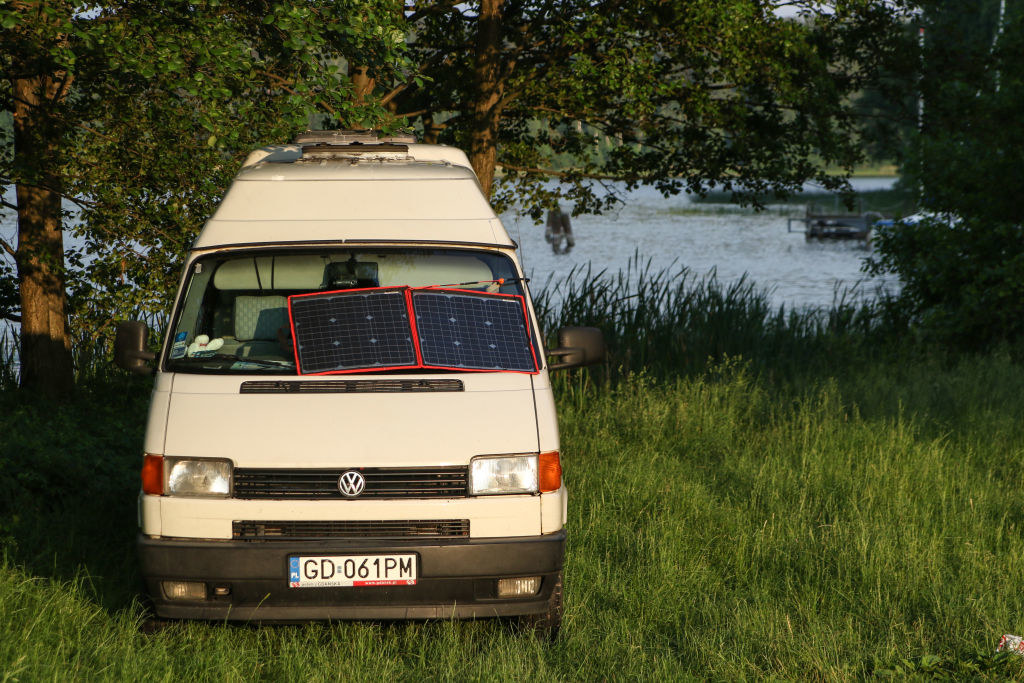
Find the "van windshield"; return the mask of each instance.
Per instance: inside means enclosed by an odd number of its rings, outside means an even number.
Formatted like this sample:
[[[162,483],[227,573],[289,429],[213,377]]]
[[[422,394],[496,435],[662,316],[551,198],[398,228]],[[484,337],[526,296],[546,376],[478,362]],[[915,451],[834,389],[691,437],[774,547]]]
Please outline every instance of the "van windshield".
[[[200,258],[192,263],[180,300],[165,363],[168,370],[177,372],[297,374],[288,308],[288,296],[387,287],[447,287],[489,294],[524,295],[525,291],[511,258],[493,252],[447,249],[330,248],[318,250],[259,250],[223,252]],[[536,344],[533,334],[529,334],[531,347]]]

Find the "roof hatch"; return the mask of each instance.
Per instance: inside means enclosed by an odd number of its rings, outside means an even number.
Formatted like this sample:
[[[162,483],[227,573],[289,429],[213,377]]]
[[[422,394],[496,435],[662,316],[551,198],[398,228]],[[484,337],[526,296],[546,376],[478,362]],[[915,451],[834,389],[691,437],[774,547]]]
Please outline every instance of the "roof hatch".
[[[312,145],[349,145],[384,144],[388,143],[399,144],[412,144],[418,142],[413,134],[396,134],[388,136],[381,136],[380,131],[369,129],[365,130],[309,130],[299,134],[292,143],[303,146]]]

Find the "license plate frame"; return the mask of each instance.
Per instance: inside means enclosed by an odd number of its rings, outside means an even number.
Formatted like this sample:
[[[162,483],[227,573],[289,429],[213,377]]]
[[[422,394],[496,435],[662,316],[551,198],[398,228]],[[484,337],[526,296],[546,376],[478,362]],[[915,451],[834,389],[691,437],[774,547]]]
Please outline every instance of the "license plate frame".
[[[419,559],[416,553],[372,553],[364,554],[288,555],[288,588],[347,588],[393,586],[416,586],[419,576]]]

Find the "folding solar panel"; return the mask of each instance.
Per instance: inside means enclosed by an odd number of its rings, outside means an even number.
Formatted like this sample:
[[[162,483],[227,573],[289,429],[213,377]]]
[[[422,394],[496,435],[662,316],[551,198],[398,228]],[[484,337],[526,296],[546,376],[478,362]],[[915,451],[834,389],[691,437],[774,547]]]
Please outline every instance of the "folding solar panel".
[[[290,296],[289,303],[297,362],[300,374],[313,374],[399,367],[417,365],[417,355],[412,338],[405,289],[373,289]]]
[[[504,370],[533,372],[537,369],[529,334],[523,300],[521,296],[470,293],[447,290],[413,290],[412,303],[423,366],[485,370]]]
[[[523,296],[431,288],[413,289],[402,287],[329,292],[290,296],[289,303],[298,374],[326,374],[388,369],[444,368],[485,371],[537,372],[538,367],[532,344]]]

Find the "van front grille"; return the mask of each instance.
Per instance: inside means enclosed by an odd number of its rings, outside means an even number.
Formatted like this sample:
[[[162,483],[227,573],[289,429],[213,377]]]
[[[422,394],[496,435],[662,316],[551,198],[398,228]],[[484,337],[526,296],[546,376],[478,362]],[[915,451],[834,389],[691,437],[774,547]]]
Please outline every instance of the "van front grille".
[[[245,381],[240,386],[240,394],[269,394],[350,393],[387,393],[460,392],[464,391],[463,381],[456,379],[378,379],[374,380],[273,380]]]
[[[343,538],[389,539],[404,538],[450,538],[469,537],[469,520],[381,520],[307,521],[237,521],[232,522],[232,535],[235,540],[256,541],[289,541]]]
[[[234,497],[244,499],[348,499],[339,491],[339,478],[343,473],[354,470],[362,474],[365,480],[365,489],[356,499],[379,498],[449,498],[467,496],[467,466],[449,467],[294,469],[270,469],[238,468],[234,470]]]

